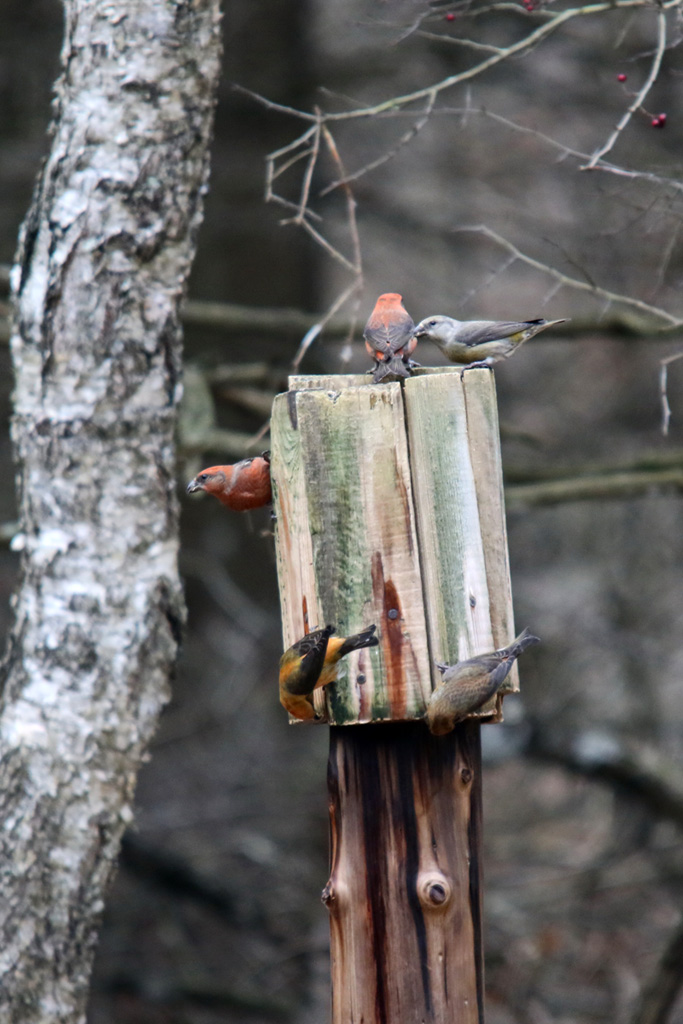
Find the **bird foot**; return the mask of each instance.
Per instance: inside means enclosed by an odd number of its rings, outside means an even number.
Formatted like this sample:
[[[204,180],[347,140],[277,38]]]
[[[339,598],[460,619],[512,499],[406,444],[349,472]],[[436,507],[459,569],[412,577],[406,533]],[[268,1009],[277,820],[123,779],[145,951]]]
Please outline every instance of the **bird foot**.
[[[493,372],[493,368],[491,364],[485,361],[479,361],[470,363],[462,367],[460,371],[460,379],[463,380],[465,371],[474,368],[486,368]]]

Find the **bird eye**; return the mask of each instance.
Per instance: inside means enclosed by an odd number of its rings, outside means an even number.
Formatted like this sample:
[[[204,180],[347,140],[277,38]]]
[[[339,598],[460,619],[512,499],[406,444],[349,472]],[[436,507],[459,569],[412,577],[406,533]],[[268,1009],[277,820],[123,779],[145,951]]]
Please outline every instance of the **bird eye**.
[[[205,482],[208,478],[208,474],[204,473],[200,473],[196,478],[198,482]]]
[[[430,320],[428,324],[429,327],[433,327],[437,326],[437,321],[435,320]]]

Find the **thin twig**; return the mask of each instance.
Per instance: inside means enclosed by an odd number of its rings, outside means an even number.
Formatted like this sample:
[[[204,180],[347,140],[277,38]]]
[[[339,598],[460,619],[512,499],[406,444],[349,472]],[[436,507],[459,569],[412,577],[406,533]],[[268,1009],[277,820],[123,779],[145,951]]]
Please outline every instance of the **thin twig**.
[[[317,122],[312,138],[312,144],[308,154],[308,158],[302,182],[298,215],[294,222],[303,223],[308,204],[310,193],[311,182],[318,158],[320,141],[320,121]]]
[[[620,134],[628,124],[634,112],[642,108],[643,103],[658,76],[666,46],[666,15],[662,9],[658,14],[658,40],[649,74],[645,82],[605,143],[593,155],[588,164],[582,166],[581,170],[592,170],[601,158],[613,148]]]
[[[274,163],[279,159],[306,143],[316,133],[318,126],[314,125],[292,142],[268,155],[267,159]],[[309,150],[305,150],[294,156],[291,160],[284,163],[273,176],[273,179],[277,177],[287,169],[294,163],[306,156]]]
[[[316,115],[269,100],[265,97],[247,88],[236,83],[232,83],[232,89],[256,101],[267,109],[277,112],[287,114],[295,117],[299,119],[315,123],[319,120]]]
[[[292,370],[297,370],[307,350],[326,325],[351,296],[362,287],[362,278],[356,277],[346,290],[338,296],[326,313],[305,335],[292,362]],[[349,329],[353,331],[353,324],[349,323]]]
[[[636,1009],[631,1019],[631,1024],[665,1024],[670,1018],[670,1014],[683,983],[683,922],[681,922],[671,935],[652,976],[644,987]]]
[[[584,162],[590,161],[590,154],[577,150],[537,129],[519,123],[483,107],[475,108],[447,107],[442,107],[432,112],[432,117],[468,114],[475,114],[486,117],[518,133],[531,136],[557,150],[560,154],[558,161],[570,156]],[[592,170],[605,172],[635,180],[641,180],[668,188],[683,193],[683,182],[676,179],[664,177],[651,172],[628,169],[602,159]],[[393,116],[408,116],[405,111],[396,111]]]
[[[428,102],[422,115],[414,124],[408,132],[401,136],[397,143],[380,157],[347,176],[334,181],[321,191],[320,196],[325,196],[339,186],[346,185],[383,165],[396,156],[421,130],[427,123],[431,115],[436,97],[435,93],[430,95]]]
[[[423,30],[418,30],[415,34],[420,37],[430,41],[434,41],[448,44],[457,45],[467,48],[494,54],[499,54],[503,52],[503,48],[488,44],[480,43],[476,41],[460,37],[444,34],[434,33]]]
[[[482,234],[522,262],[552,277],[563,285],[574,289],[588,292],[598,297],[604,298],[608,304],[614,303],[628,306],[658,318],[673,326],[679,327],[683,321],[664,310],[637,299],[611,292],[593,284],[570,277],[553,267],[543,263],[525,254],[505,238],[486,225],[458,227],[457,231],[467,231]]]
[[[362,255],[356,215],[356,202],[345,172],[344,166],[334,139],[328,127],[323,125],[323,134],[329,152],[338,169],[340,185],[344,188],[347,202],[347,212],[349,231],[351,238],[355,271],[357,275],[362,275]]]
[[[355,273],[355,266],[319,232],[305,219],[291,218],[281,222],[282,224],[295,223],[300,224],[315,241],[335,260],[351,273]]]
[[[370,117],[390,111],[427,99],[431,93],[439,94],[460,83],[476,77],[502,61],[530,49],[565,23],[575,18],[628,9],[651,7],[651,0],[605,0],[605,2],[590,4],[551,15],[549,20],[509,47],[466,70],[448,77],[433,85],[369,106],[341,112],[328,113],[322,116],[325,123]],[[317,115],[302,111],[298,112],[289,107],[273,103],[246,89],[240,89],[269,108],[293,115],[298,115],[304,120],[315,123]],[[662,12],[680,7],[682,0],[665,0],[660,4]]]
[[[671,415],[671,410],[668,398],[668,366],[679,359],[683,358],[683,351],[660,360],[660,396],[662,408],[662,434],[668,437]]]

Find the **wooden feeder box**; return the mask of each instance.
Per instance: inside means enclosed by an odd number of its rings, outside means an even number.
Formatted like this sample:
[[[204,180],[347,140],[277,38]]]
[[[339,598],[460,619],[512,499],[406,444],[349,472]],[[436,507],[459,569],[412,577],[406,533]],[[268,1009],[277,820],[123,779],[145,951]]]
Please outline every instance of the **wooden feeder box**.
[[[478,720],[501,720],[501,694],[448,735],[434,738],[421,721],[431,692],[441,681],[435,662],[451,663],[507,645],[514,637],[494,376],[488,369],[418,369],[406,382],[372,385],[366,375],[294,376],[272,407],[271,450],[277,560],[285,649],[313,629],[331,622],[342,636],[376,623],[380,646],[355,652],[341,661],[338,682],[315,693],[316,709],[332,728],[329,770],[332,869],[323,895],[332,916],[332,1024],[472,1024],[483,1021],[480,876],[481,777]],[[519,689],[516,667],[507,678],[503,693]]]

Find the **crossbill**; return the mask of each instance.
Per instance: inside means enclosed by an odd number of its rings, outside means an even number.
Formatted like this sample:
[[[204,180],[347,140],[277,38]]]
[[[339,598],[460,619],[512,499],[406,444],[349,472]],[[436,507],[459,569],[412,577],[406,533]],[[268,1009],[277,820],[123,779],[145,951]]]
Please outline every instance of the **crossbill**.
[[[395,293],[381,294],[364,329],[364,338],[367,351],[375,361],[373,383],[379,383],[387,377],[394,376],[404,378],[408,377],[412,366],[418,365],[409,358],[417,344],[414,322],[402,305],[402,295]]]
[[[436,736],[450,732],[458,722],[487,702],[499,689],[508,675],[515,661],[527,647],[540,642],[536,636],[531,635],[527,628],[506,648],[483,654],[451,666],[444,664],[436,664],[442,674],[442,682],[432,693],[428,706],[426,716],[430,731]]]
[[[314,690],[333,682],[337,679],[338,663],[342,657],[354,650],[378,645],[378,639],[374,634],[377,627],[373,624],[360,633],[347,637],[334,636],[334,627],[330,625],[307,634],[288,649],[281,658],[279,676],[280,702],[293,717],[310,720],[316,717],[312,696]]]
[[[213,466],[203,470],[187,485],[187,494],[203,491],[215,495],[224,506],[235,511],[245,511],[265,506],[272,501],[269,452],[261,456],[245,459],[232,465]]]
[[[415,329],[415,338],[420,339],[425,338],[436,344],[451,362],[472,366],[490,366],[499,361],[511,357],[524,342],[547,328],[563,323],[565,319],[550,320],[540,319],[520,322],[472,321],[460,321],[444,315],[433,315],[422,320]]]

